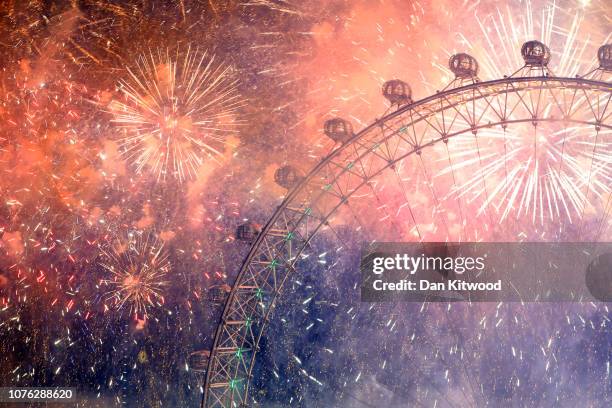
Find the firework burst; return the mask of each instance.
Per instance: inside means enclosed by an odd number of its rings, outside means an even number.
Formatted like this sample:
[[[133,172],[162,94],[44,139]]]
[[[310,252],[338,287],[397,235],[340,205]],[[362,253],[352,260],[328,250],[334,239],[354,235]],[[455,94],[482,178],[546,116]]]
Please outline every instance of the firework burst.
[[[113,276],[109,279],[103,280],[102,284],[110,287],[106,299],[115,301],[115,306],[119,311],[128,306],[131,314],[138,316],[147,316],[149,307],[163,304],[163,289],[168,283],[165,279],[171,268],[163,244],[158,241],[150,235],[143,235],[135,233],[130,233],[126,242],[115,242],[110,248],[102,250],[103,259],[99,264]]]
[[[479,216],[491,205],[502,222],[512,214],[518,218],[527,215],[533,223],[542,224],[565,216],[569,222],[581,217],[589,206],[609,193],[608,183],[611,177],[609,165],[611,158],[610,144],[600,139],[604,137],[583,126],[566,127],[555,130],[548,126],[544,132],[528,125],[522,128],[504,130],[490,129],[482,134],[480,144],[476,147],[472,135],[459,136],[454,143],[455,156],[458,160],[454,170],[468,170],[471,175],[455,187],[452,194],[472,200],[479,196],[484,201],[478,212]],[[490,181],[491,186],[488,190],[483,187],[482,179]],[[438,176],[452,172],[451,167],[446,167]]]
[[[561,125],[542,124],[538,126],[510,126],[506,129],[487,129],[480,133],[478,144],[468,135],[457,138],[455,144],[457,162],[454,168],[469,169],[468,176],[453,189],[457,196],[472,200],[476,197],[482,198],[484,203],[478,210],[479,216],[491,206],[499,216],[500,223],[513,214],[518,219],[525,216],[540,225],[565,216],[570,223],[585,216],[585,212],[609,194],[611,151],[607,139],[609,131],[581,125]],[[513,76],[554,75],[572,77],[592,71],[598,65],[596,47],[609,41],[611,37],[594,29],[585,22],[587,11],[583,6],[562,8],[556,1],[545,2],[540,10],[532,8],[532,1],[527,1],[524,8],[515,9],[508,6],[482,18],[475,16],[480,35],[473,37],[484,39],[474,41],[459,33],[459,40],[482,65],[483,79],[499,78],[510,73],[503,70],[524,65],[520,50],[522,42],[538,38],[549,44],[554,62],[553,67],[534,74],[526,67],[514,72]],[[590,104],[600,104],[579,96],[576,105],[578,110],[588,113]],[[554,109],[555,100],[540,101],[545,112]],[[529,98],[538,98],[539,92],[528,92]],[[485,188],[481,180],[490,180],[491,188]],[[447,167],[437,175],[446,174],[453,169]]]
[[[142,10],[138,5],[122,5],[100,0],[48,1],[37,0],[27,1],[0,1],[0,30],[2,39],[0,44],[7,57],[11,55],[18,58],[30,58],[34,55],[46,63],[42,65],[47,69],[60,58],[65,62],[60,69],[65,70],[70,63],[81,69],[88,66],[95,66],[101,74],[113,69],[109,63],[123,61],[121,45],[116,42],[122,36],[118,33],[129,32],[141,16]]]
[[[125,158],[134,165],[138,174],[148,170],[155,175],[159,182],[169,176],[182,182],[193,177],[206,158],[216,159],[229,135],[236,131],[238,121],[234,118],[243,102],[237,90],[237,80],[232,77],[232,67],[217,61],[215,56],[188,48],[183,56],[160,50],[139,57],[134,68],[128,68],[128,77],[120,83],[120,89],[124,96],[124,101],[117,101],[111,104],[111,110],[114,115],[113,122],[124,132],[119,141]]]

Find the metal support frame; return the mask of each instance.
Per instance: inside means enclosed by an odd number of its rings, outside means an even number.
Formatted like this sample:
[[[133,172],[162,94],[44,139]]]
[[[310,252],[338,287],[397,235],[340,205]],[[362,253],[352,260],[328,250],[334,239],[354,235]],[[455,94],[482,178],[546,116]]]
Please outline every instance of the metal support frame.
[[[221,321],[216,331],[206,376],[202,407],[237,407],[250,406],[256,403],[248,398],[253,368],[260,340],[273,313],[276,301],[302,252],[311,240],[329,221],[335,212],[369,181],[408,156],[421,153],[439,143],[465,133],[477,134],[480,129],[523,123],[558,122],[591,126],[596,129],[612,129],[610,103],[612,96],[612,84],[579,78],[536,77],[532,78],[509,78],[473,84],[441,92],[392,112],[361,131],[326,157],[289,193],[258,236],[242,266],[225,306]]]

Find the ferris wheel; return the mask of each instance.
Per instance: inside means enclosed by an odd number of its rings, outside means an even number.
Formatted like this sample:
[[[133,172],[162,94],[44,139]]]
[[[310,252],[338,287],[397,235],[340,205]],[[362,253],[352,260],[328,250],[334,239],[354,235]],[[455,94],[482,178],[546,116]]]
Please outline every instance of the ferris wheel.
[[[229,294],[208,360],[202,407],[243,407],[255,405],[258,397],[248,394],[256,374],[256,359],[268,326],[275,316],[275,309],[292,276],[314,257],[312,247],[318,235],[334,235],[337,248],[351,246],[339,229],[350,229],[354,241],[449,241],[550,240],[601,240],[608,236],[612,147],[612,82],[612,45],[603,45],[598,52],[599,68],[579,77],[557,77],[549,67],[550,52],[545,44],[531,40],[520,49],[525,65],[509,77],[485,81],[480,79],[477,59],[463,53],[450,57],[449,66],[455,78],[445,89],[415,102],[409,84],[398,79],[385,82],[382,92],[392,106],[385,115],[357,133],[349,121],[335,117],[324,123],[324,133],[335,143],[332,152],[308,172],[292,164],[277,169],[274,180],[289,191],[284,200],[264,226],[249,222],[237,228],[236,238],[252,245]],[[478,396],[462,396],[473,405],[478,405]],[[428,366],[422,361],[415,365]]]

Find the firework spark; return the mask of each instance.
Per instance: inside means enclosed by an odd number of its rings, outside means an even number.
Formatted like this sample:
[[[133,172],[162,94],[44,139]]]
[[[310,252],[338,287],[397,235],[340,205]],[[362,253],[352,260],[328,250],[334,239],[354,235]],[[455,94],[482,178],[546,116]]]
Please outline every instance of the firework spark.
[[[483,214],[489,206],[494,207],[501,223],[513,213],[517,218],[528,214],[532,222],[544,225],[544,221],[565,217],[571,222],[575,218],[580,218],[585,210],[596,199],[600,199],[610,192],[608,184],[611,176],[609,166],[612,156],[609,143],[596,139],[595,131],[582,126],[561,129],[544,134],[536,128],[523,128],[502,130],[490,129],[479,135],[480,143],[476,146],[472,137],[466,135],[456,138],[454,142],[455,171],[468,169],[472,175],[456,186],[451,195],[473,199],[480,197],[484,202],[477,213]],[[482,184],[483,180],[499,180],[487,191]],[[438,176],[453,172],[450,166],[440,172]]]
[[[163,289],[168,283],[165,279],[171,268],[163,245],[150,235],[143,236],[139,234],[129,233],[127,243],[116,242],[109,250],[102,249],[103,259],[100,264],[103,268],[112,274],[112,279],[103,280],[102,284],[110,286],[110,290],[107,294],[107,300],[114,299],[116,308],[120,310],[127,306],[135,316],[147,316],[147,307],[163,304]]]
[[[481,215],[490,205],[495,209],[501,223],[513,213],[517,218],[528,216],[533,223],[544,225],[545,221],[566,217],[570,222],[583,216],[584,212],[609,193],[611,150],[606,140],[607,130],[597,131],[588,126],[564,125],[560,127],[545,124],[538,126],[517,126],[501,129],[486,129],[478,135],[478,145],[467,135],[455,139],[455,169],[470,169],[470,175],[452,191],[459,197],[482,198],[484,203],[478,210]],[[580,7],[576,9],[562,8],[553,1],[546,3],[538,13],[528,0],[525,8],[517,12],[508,7],[484,18],[476,18],[483,43],[479,44],[460,34],[460,40],[481,63],[485,78],[498,78],[509,73],[502,71],[508,67],[519,67],[523,63],[520,51],[522,42],[539,37],[550,46],[555,63],[553,69],[547,68],[549,74],[570,77],[589,72],[598,64],[590,37],[597,36],[602,44],[609,41],[610,36],[604,37],[590,29],[585,22],[585,10]],[[581,97],[576,102],[577,109],[587,112],[590,101]],[[554,109],[555,100],[540,101],[545,112]],[[533,76],[526,67],[515,72],[512,76]],[[481,180],[497,180],[487,191]],[[439,176],[453,171],[451,166],[440,171]],[[538,93],[533,91],[528,97],[537,97]]]
[[[170,176],[180,181],[193,178],[206,157],[215,159],[226,140],[227,136],[235,132],[239,122],[234,118],[243,102],[237,90],[237,80],[232,77],[232,67],[217,61],[215,56],[188,48],[183,56],[173,55],[167,50],[140,56],[134,68],[128,68],[128,78],[120,82],[120,89],[126,100],[118,101],[111,104],[111,111],[115,116],[113,121],[123,132],[123,136],[119,139],[124,155],[134,166],[138,174],[147,170],[156,175],[158,181]]]

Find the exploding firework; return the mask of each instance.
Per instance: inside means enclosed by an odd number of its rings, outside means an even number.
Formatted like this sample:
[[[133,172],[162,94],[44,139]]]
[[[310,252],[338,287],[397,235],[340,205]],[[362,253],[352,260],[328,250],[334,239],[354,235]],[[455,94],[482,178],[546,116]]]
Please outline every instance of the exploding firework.
[[[116,41],[123,37],[119,33],[131,32],[133,43],[137,34],[131,31],[138,20],[142,26],[142,9],[137,5],[122,5],[100,0],[50,1],[33,0],[28,2],[11,0],[0,3],[0,31],[2,38],[0,45],[7,54],[20,58],[35,55],[46,62],[46,69],[59,59],[81,69],[87,66],[95,66],[101,72],[107,73],[113,67],[108,63],[123,62],[121,44]]]
[[[492,206],[502,222],[512,214],[518,219],[524,216],[541,225],[546,221],[566,217],[570,222],[584,216],[585,212],[610,193],[609,182],[611,176],[609,165],[612,160],[611,146],[606,140],[609,130],[567,123],[560,126],[550,124],[515,126],[499,129],[487,129],[479,133],[479,143],[475,144],[472,136],[463,136],[454,141],[456,163],[442,170],[438,175],[443,175],[458,169],[469,169],[469,176],[455,186],[456,196],[472,200],[479,196],[485,202],[479,209],[479,215]],[[514,77],[533,76],[556,76],[573,77],[586,74],[599,65],[592,37],[603,44],[609,42],[610,36],[593,30],[585,21],[587,10],[583,7],[563,8],[554,2],[548,2],[540,9],[534,9],[528,0],[523,8],[515,10],[509,6],[483,18],[475,17],[481,34],[473,38],[483,38],[482,42],[459,33],[459,39],[481,63],[483,78],[498,78],[508,74],[507,67],[519,67],[528,62],[521,53],[521,42],[538,38],[551,47],[549,57],[555,63],[534,71],[527,65],[513,73]],[[588,115],[592,106],[606,105],[605,100],[590,101],[582,96],[575,96],[576,101],[574,110]],[[557,102],[554,98],[541,98],[541,92],[533,91],[524,96],[537,101],[543,112],[555,109]],[[485,188],[481,180],[490,180],[490,189]],[[479,113],[491,117],[491,112],[483,112]]]
[[[142,235],[138,233],[130,233],[126,242],[115,242],[110,248],[102,250],[103,259],[99,264],[113,276],[109,279],[105,279],[101,283],[110,287],[106,299],[115,301],[115,306],[119,311],[127,307],[136,316],[147,316],[149,307],[163,304],[163,289],[168,283],[165,279],[170,270],[170,265],[163,245],[150,235]]]
[[[235,118],[238,108],[243,104],[237,89],[237,80],[232,77],[232,68],[217,61],[215,56],[189,48],[182,56],[165,51],[152,52],[139,58],[134,68],[128,68],[128,78],[120,82],[120,89],[126,99],[111,104],[111,110],[115,116],[113,120],[124,133],[119,140],[125,158],[134,165],[137,173],[148,171],[156,175],[157,180],[164,180],[168,175],[180,181],[194,177],[198,168],[203,164],[205,158],[216,158],[230,134],[236,131],[238,122]]]
[[[543,225],[545,221],[566,217],[569,222],[584,215],[585,211],[596,201],[606,197],[610,191],[608,183],[611,177],[609,165],[612,159],[611,144],[605,141],[603,135],[586,126],[561,127],[555,130],[551,125],[544,125],[542,129],[529,125],[501,130],[489,129],[479,135],[481,142],[477,147],[471,135],[461,136],[454,141],[456,163],[440,172],[438,176],[454,171],[467,170],[472,174],[455,186],[452,196],[472,200],[480,198],[483,203],[477,214],[485,213],[488,207],[493,207],[501,223],[512,214],[518,219],[526,215],[535,223]],[[489,189],[483,187],[482,179],[489,180]]]
[[[455,82],[447,64],[450,56],[459,52],[466,52],[475,57],[479,64],[478,77],[483,81],[510,76],[552,76],[573,77],[587,74],[599,65],[596,48],[609,42],[611,36],[599,28],[600,24],[589,24],[595,7],[551,1],[535,2],[509,2],[505,7],[471,8],[464,13],[466,20],[474,23],[463,26],[456,18],[457,33],[444,33],[448,40],[437,46],[437,32],[429,30],[426,41],[442,53],[432,52],[431,61],[423,61],[431,51],[415,43],[404,43],[403,36],[413,36],[424,27],[420,13],[412,14],[415,24],[398,25],[400,9],[374,6],[357,14],[333,40],[337,47],[329,47],[335,53],[322,54],[313,59],[318,68],[305,63],[301,65],[316,75],[327,63],[331,64],[306,98],[319,100],[303,108],[317,110],[316,116],[340,116],[350,120],[356,128],[368,126],[373,106],[382,106],[379,83],[399,76],[409,66],[418,72],[419,80],[410,81],[416,100],[443,88],[448,89],[460,86],[460,80]],[[486,128],[478,131],[478,143],[472,134],[461,135],[440,150],[424,170],[436,181],[455,173],[451,194],[442,194],[442,206],[448,207],[460,200],[462,204],[480,202],[473,214],[491,213],[490,222],[503,223],[509,218],[524,220],[530,224],[544,225],[547,221],[567,218],[571,223],[592,212],[609,193],[611,149],[606,139],[610,131],[584,125],[539,123]],[[550,63],[544,71],[526,67],[521,50],[522,43],[539,38],[550,47]],[[427,185],[430,181],[408,165],[397,168],[404,185],[385,189],[388,196],[394,188],[400,196],[405,196],[404,190],[417,192],[420,184]],[[539,91],[529,91],[523,96],[526,103],[542,113],[557,109],[556,94],[544,99]],[[587,117],[592,107],[606,107],[606,96],[592,102],[578,94],[572,113]],[[329,142],[319,129],[308,129],[306,137],[321,135],[311,143],[314,151],[320,147],[329,149]],[[485,122],[496,123],[494,108],[486,108],[474,113]],[[345,81],[332,74],[338,65],[352,71]],[[523,108],[521,102],[508,108],[508,120],[512,121]],[[338,63],[341,54],[337,49],[350,49],[351,58]],[[454,121],[469,128],[465,115],[455,114]],[[378,15],[381,22],[371,27],[371,15]],[[307,120],[295,125],[310,127]],[[375,52],[382,49],[389,50],[384,55]],[[368,29],[374,30],[374,35],[366,35]]]

